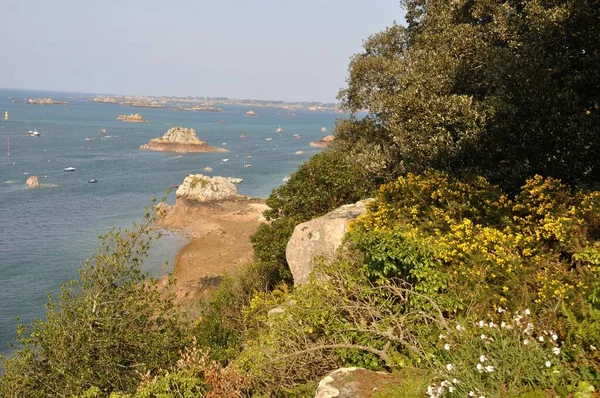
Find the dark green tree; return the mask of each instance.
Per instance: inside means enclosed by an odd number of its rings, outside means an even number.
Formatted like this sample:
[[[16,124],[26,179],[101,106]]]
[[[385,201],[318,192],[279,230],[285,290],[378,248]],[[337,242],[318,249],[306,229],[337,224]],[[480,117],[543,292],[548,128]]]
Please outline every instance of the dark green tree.
[[[600,31],[600,2],[596,0],[428,0],[406,0],[403,4],[407,11],[407,27],[395,25],[369,38],[364,45],[364,50],[351,60],[348,87],[339,93],[344,107],[354,113],[365,109],[368,113],[365,118],[354,117],[339,124],[337,131],[337,149],[350,154],[374,176],[385,181],[409,172],[420,172],[431,168],[443,170],[459,176],[479,174],[513,191],[534,174],[557,177],[566,182],[593,184],[600,181]]]

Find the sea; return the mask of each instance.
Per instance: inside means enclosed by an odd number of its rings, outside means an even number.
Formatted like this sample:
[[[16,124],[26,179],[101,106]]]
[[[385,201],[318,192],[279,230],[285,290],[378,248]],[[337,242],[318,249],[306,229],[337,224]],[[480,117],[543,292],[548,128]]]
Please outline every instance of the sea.
[[[16,316],[22,324],[43,318],[48,293],[56,293],[62,283],[78,277],[77,271],[98,245],[100,236],[114,227],[127,227],[143,218],[145,206],[151,205],[151,197],[163,198],[170,186],[180,184],[186,175],[199,173],[243,178],[237,189],[241,194],[264,198],[300,165],[322,149],[310,147],[308,142],[320,139],[332,130],[336,120],[344,115],[322,112],[259,107],[218,105],[224,112],[181,111],[168,108],[135,108],[92,101],[94,94],[86,94],[0,89],[0,356],[14,352],[9,343],[15,341]],[[140,150],[141,145],[163,134],[174,125],[195,129],[199,138],[211,145],[228,149],[228,153],[178,154]],[[150,275],[158,277],[170,271],[174,257],[187,241],[184,236],[168,232],[164,237],[153,242],[151,257],[143,267]],[[68,106],[46,106],[25,104],[27,98],[49,98],[68,102]],[[125,123],[115,119],[119,114],[141,113],[148,123]],[[36,189],[26,188],[25,181],[36,174],[43,186]],[[40,137],[27,136],[30,130],[39,131]],[[251,109],[260,116],[244,116]],[[175,201],[174,192],[167,197],[170,204]],[[6,122],[3,117],[5,109],[10,115]],[[65,172],[66,167],[74,167],[77,171]],[[278,126],[285,130],[277,134]],[[212,172],[202,171],[211,166]]]

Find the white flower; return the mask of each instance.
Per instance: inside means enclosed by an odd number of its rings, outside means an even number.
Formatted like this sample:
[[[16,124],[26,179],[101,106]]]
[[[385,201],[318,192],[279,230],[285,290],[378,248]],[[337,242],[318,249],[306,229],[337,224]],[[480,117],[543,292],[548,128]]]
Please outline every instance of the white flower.
[[[513,329],[513,326],[512,325],[508,325],[507,324],[506,329],[511,330]]]
[[[558,337],[556,334],[552,334],[551,338],[555,341],[557,341]]]
[[[438,336],[440,340],[443,339],[445,339],[445,336],[442,334],[441,334]]]
[[[464,327],[459,324],[456,325],[456,330],[460,332],[460,331],[464,331],[465,329]]]
[[[591,345],[589,346],[590,350],[595,351],[597,351],[597,348],[595,346]]]
[[[528,339],[524,339],[523,342],[524,345],[528,345],[529,344],[529,340]]]
[[[540,342],[544,342],[544,340],[545,340],[543,336],[539,336],[538,339]]]
[[[562,350],[558,347],[554,347],[553,346],[552,351],[555,355],[559,355],[561,351]]]
[[[445,386],[451,385],[449,384],[451,383],[446,380],[443,381],[439,384],[443,387],[447,387]]]
[[[533,325],[530,323],[528,323],[524,331],[522,332],[526,334],[531,334],[531,333],[533,330]]]
[[[449,385],[448,390],[450,393],[454,392],[455,388],[456,387],[450,386]]]
[[[434,387],[430,385],[427,387],[426,394],[429,396],[433,396],[435,394],[434,389]]]
[[[490,373],[494,371],[494,367],[490,365],[487,365],[485,368],[486,372]]]
[[[496,323],[495,325],[491,320],[489,323],[489,327],[492,328],[493,328],[497,327]]]
[[[482,354],[479,358],[479,361],[483,363],[484,362],[488,359],[483,355]]]
[[[480,373],[483,372],[484,369],[483,364],[482,366],[479,362],[476,367],[476,368]]]
[[[480,337],[481,340],[485,340],[488,338],[483,334],[481,334]]]
[[[478,323],[478,325],[481,329],[482,328],[485,326],[485,322],[482,320],[481,319]]]
[[[497,311],[498,313],[502,313],[505,312],[505,309],[501,308],[503,307],[498,307]]]
[[[529,309],[525,309],[524,314],[528,315],[532,314],[531,313]]]
[[[503,320],[500,325],[501,328],[505,328],[506,326],[506,324]]]
[[[453,364],[447,364],[446,367],[447,370],[450,371],[454,368]]]
[[[551,367],[551,362],[550,361],[546,361],[545,364],[546,367]]]
[[[468,395],[470,397],[474,397],[475,396],[475,392],[474,391],[470,391]]]
[[[453,378],[452,381],[454,384],[458,384],[459,382],[460,381],[456,378]]]
[[[448,343],[447,342],[444,346],[444,349],[447,351],[449,351],[451,347],[452,346]]]

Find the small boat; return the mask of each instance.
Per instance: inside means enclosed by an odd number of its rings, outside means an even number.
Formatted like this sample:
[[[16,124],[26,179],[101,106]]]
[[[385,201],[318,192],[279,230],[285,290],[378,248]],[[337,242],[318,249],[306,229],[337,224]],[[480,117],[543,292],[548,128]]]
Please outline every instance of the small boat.
[[[220,145],[224,146],[227,145],[227,144],[228,143],[224,142]]]
[[[67,172],[71,172],[76,171],[76,168],[74,167],[69,167],[62,169]]]
[[[296,139],[300,139],[302,137],[300,135],[296,135],[294,138]]]
[[[96,183],[99,181],[96,179],[92,179],[88,180],[88,183]]]
[[[252,167],[252,165],[250,164],[245,164],[244,167],[247,168]]]
[[[100,135],[104,135],[106,134],[106,130],[104,129],[99,129],[99,133]]]
[[[226,122],[222,120],[221,120],[216,123],[218,124],[225,124]]]
[[[279,126],[276,131],[278,133],[284,132],[284,129],[280,126]]]
[[[245,135],[240,135],[241,140],[242,139],[246,139],[248,137]]]
[[[230,159],[226,158],[221,160],[224,162],[230,161],[228,160]]]
[[[40,135],[40,133],[35,129],[33,130],[31,130],[28,132],[28,136],[37,137],[41,136]]]
[[[270,138],[265,138],[266,141],[270,141],[274,138],[272,138],[268,137]]]
[[[322,127],[321,130],[321,132],[325,132],[328,130],[324,127]]]

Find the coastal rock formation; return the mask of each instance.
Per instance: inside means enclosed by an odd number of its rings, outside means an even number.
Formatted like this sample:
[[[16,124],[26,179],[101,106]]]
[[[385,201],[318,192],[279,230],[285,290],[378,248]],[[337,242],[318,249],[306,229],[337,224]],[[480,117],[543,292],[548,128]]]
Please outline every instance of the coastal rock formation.
[[[206,176],[202,174],[189,174],[176,191],[176,196],[177,200],[182,199],[186,201],[199,202],[203,202],[216,201],[241,197],[237,192],[237,189],[231,178],[217,176],[213,177]]]
[[[68,101],[60,101],[54,100],[51,98],[29,98],[26,103],[30,105],[68,105]]]
[[[348,229],[349,222],[366,212],[366,205],[370,199],[342,206],[325,215],[296,226],[286,248],[286,258],[293,276],[295,286],[309,282],[309,276],[313,269],[313,260],[319,256],[330,258],[335,257],[337,250],[341,245],[344,236]]]
[[[321,139],[321,140],[310,142],[310,146],[313,147],[327,147],[333,142],[335,138],[334,135],[328,135]]]
[[[315,394],[315,398],[368,398],[378,396],[382,396],[380,389],[387,385],[391,385],[397,382],[392,374],[367,370],[362,368],[350,367],[352,368],[341,368],[332,372],[320,381]]]
[[[228,150],[211,146],[202,141],[196,136],[196,132],[194,129],[181,127],[173,127],[166,132],[162,137],[153,139],[140,147],[142,149],[182,153],[199,152],[228,152]]]
[[[208,172],[213,171],[212,167],[208,166],[204,168],[203,171],[207,171]]]
[[[41,186],[38,176],[34,175],[33,175],[29,177],[26,182],[26,186],[30,188],[38,188]]]
[[[137,113],[136,114],[124,115],[119,115],[116,119],[124,122],[141,123],[149,122],[144,118],[143,118],[141,114]]]

